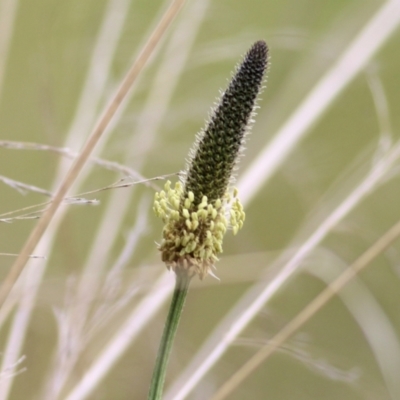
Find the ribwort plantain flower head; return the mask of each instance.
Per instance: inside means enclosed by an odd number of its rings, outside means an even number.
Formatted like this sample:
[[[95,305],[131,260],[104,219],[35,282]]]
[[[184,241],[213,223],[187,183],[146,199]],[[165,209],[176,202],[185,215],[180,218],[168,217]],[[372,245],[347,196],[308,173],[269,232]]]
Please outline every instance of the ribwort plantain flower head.
[[[159,247],[163,260],[169,269],[173,269],[177,273],[185,273],[190,276],[197,275],[202,279],[211,272],[211,268],[218,259],[217,255],[222,252],[222,241],[227,229],[231,228],[235,235],[242,226],[245,216],[242,206],[237,196],[237,190],[229,188],[233,182],[233,174],[244,144],[245,137],[249,130],[257,97],[262,86],[268,58],[268,49],[264,41],[257,41],[250,49],[237,69],[230,83],[213,112],[206,128],[198,134],[194,147],[190,153],[187,167],[183,174],[183,179],[172,188],[171,182],[167,182],[164,189],[155,195],[154,212],[164,221],[163,240]]]

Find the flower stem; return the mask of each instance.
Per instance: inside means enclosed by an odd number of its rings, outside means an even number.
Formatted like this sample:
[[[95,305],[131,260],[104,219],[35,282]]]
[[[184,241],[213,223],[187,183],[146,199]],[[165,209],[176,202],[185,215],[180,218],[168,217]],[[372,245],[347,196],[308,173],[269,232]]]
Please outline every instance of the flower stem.
[[[148,400],[161,400],[166,373],[167,366],[172,346],[188,291],[191,278],[187,273],[181,273],[177,272],[175,287],[169,311],[160,344],[151,382],[148,398]]]

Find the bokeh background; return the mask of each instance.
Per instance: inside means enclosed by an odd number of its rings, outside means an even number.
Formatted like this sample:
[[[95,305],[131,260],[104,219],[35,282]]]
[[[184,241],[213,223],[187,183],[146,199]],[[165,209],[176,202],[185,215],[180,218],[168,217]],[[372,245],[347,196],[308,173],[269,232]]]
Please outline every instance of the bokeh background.
[[[166,275],[154,242],[159,241],[162,224],[152,213],[154,190],[163,185],[162,179],[117,189],[97,191],[125,178],[124,183],[171,174],[175,181],[197,132],[201,129],[218,95],[226,85],[234,67],[253,42],[262,38],[269,44],[271,61],[255,124],[238,172],[238,184],[246,201],[246,223],[238,236],[227,234],[223,254],[215,272],[221,281],[209,277],[203,282],[194,282],[185,307],[168,372],[166,398],[175,399],[195,355],[208,343],[219,343],[233,320],[239,320],[246,307],[242,297],[268,286],[336,209],[344,210],[347,200],[384,162],[388,173],[382,174],[297,262],[293,262],[293,270],[191,392],[185,398],[193,400],[207,399],[281,328],[400,218],[400,196],[396,147],[400,136],[400,28],[383,35],[382,24],[351,55],[355,64],[376,38],[381,41],[379,47],[324,109],[315,115],[299,140],[289,134],[290,152],[276,151],[281,160],[276,167],[249,174],[262,153],[331,70],[352,43],[388,5],[399,8],[399,1],[365,0],[188,0],[159,46],[96,149],[96,156],[119,164],[112,170],[90,161],[70,193],[86,200],[65,203],[34,254],[47,257],[33,260],[0,313],[0,399],[145,399],[173,283],[173,275]],[[52,192],[57,188],[72,161],[59,152],[78,152],[128,69],[169,3],[163,1],[125,0],[0,0],[0,253],[18,253],[38,220],[29,208],[50,200],[38,188]],[[400,363],[400,241],[396,241],[350,284],[227,397],[232,400],[251,399],[297,400],[320,399],[399,399],[398,375]],[[76,390],[94,365],[105,365],[105,374],[85,393]],[[0,276],[4,278],[16,257],[0,254]],[[108,358],[98,360],[110,343],[115,343]],[[344,81],[349,72],[344,68],[337,76],[337,85]],[[337,87],[325,87],[328,98]],[[270,157],[264,157],[259,165],[269,165]]]

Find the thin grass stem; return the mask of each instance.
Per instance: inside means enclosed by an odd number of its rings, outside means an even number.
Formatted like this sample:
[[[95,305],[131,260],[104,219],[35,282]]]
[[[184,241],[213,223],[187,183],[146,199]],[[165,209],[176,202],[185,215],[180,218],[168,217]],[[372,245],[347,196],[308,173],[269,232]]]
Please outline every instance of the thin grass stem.
[[[183,271],[176,275],[176,281],[172,299],[169,311],[162,336],[154,369],[149,392],[148,400],[161,400],[165,379],[167,366],[173,343],[183,308],[187,295],[191,278],[188,274]]]

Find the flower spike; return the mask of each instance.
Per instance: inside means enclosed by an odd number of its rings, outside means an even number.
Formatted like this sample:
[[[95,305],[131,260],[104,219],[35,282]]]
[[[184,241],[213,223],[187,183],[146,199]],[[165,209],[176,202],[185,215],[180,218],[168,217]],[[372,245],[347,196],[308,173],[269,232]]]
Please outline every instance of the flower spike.
[[[217,254],[222,253],[222,243],[225,232],[230,227],[235,235],[243,224],[245,216],[242,206],[238,198],[236,188],[231,195],[230,185],[233,180],[233,173],[238,161],[252,118],[257,97],[261,89],[268,60],[268,49],[265,41],[257,41],[250,49],[237,69],[227,89],[223,94],[205,129],[198,135],[187,166],[182,183],[177,183],[173,189],[167,181],[164,190],[156,194],[153,211],[164,221],[163,240],[159,248],[162,253],[162,259],[169,269],[173,269],[177,274],[183,273],[189,276],[197,275],[202,279],[209,273],[212,266],[218,260]]]

